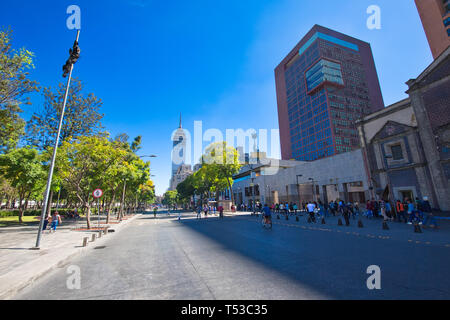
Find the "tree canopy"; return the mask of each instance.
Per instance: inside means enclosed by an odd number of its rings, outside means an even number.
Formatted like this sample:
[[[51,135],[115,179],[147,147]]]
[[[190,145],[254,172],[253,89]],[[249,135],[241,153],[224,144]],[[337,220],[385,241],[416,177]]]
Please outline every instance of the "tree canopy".
[[[29,70],[34,68],[33,62],[34,54],[30,51],[24,48],[16,50],[12,48],[11,39],[12,41],[12,30],[0,31],[0,152],[4,152],[17,146],[20,138],[24,132],[25,121],[20,116],[21,110],[21,103],[30,104],[27,94],[39,90],[37,82],[29,79]]]
[[[83,91],[83,86],[81,80],[73,79],[69,91],[60,138],[60,145],[69,138],[75,139],[82,136],[86,136],[97,135],[103,128],[101,122],[103,115],[99,112],[103,102],[92,93],[86,94]],[[64,96],[66,88],[65,84],[60,83],[57,89],[53,90],[49,87],[43,89],[44,101],[42,109],[32,115],[26,126],[26,140],[28,144],[42,150],[46,149],[54,146],[60,118]]]

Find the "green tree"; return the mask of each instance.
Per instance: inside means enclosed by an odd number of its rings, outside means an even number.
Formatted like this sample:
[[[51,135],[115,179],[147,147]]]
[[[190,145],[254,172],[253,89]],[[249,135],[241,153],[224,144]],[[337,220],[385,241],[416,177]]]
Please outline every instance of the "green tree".
[[[195,189],[195,178],[193,173],[192,175],[188,176],[185,180],[178,184],[176,189],[177,189],[178,196],[180,201],[184,204],[190,205],[191,201],[191,197],[194,196],[196,190]]]
[[[155,194],[155,187],[153,181],[149,179],[145,183],[140,185],[138,190],[139,198],[138,198],[140,203],[145,203],[147,206],[149,203],[153,203],[156,199]]]
[[[28,71],[34,67],[33,62],[34,54],[24,48],[18,50],[12,49],[11,40],[12,30],[5,31],[0,31],[0,152],[4,152],[12,148],[16,147],[18,142],[24,131],[25,122],[20,116],[21,110],[21,103],[30,104],[27,95],[32,92],[38,91],[38,86],[37,82],[30,80]]]
[[[163,198],[162,203],[170,208],[170,207],[174,207],[177,204],[178,200],[178,194],[176,190],[168,190],[163,196]]]
[[[232,188],[233,181],[232,177],[239,172],[241,165],[239,162],[239,156],[237,151],[234,147],[228,146],[226,142],[219,142],[213,143],[206,148],[205,153],[202,158],[203,164],[202,170],[204,168],[207,176],[212,182],[212,191],[217,192],[228,188],[231,196],[231,200],[233,204],[235,203]],[[225,183],[227,187],[223,187]]]
[[[82,136],[86,136],[99,135],[102,129],[101,120],[104,116],[99,112],[103,102],[92,93],[86,94],[83,93],[83,86],[80,80],[74,79],[70,87],[60,137],[60,145],[69,138],[75,139]],[[55,92],[51,87],[43,88],[44,104],[42,109],[32,115],[26,126],[26,140],[28,144],[41,150],[45,150],[49,147],[53,147],[56,138],[63,101],[66,88],[61,82]]]
[[[22,223],[24,209],[31,195],[42,192],[44,188],[46,175],[42,165],[41,158],[37,150],[28,148],[19,148],[0,156],[0,175],[1,175],[10,182],[11,186],[14,187],[17,192],[19,199],[19,222]]]
[[[56,165],[58,168],[60,177],[62,180],[66,189],[75,195],[86,211],[86,218],[88,230],[91,228],[90,217],[91,210],[92,192],[96,188],[104,186],[108,182],[104,179],[106,171],[114,164],[114,160],[109,156],[114,152],[114,148],[110,141],[105,137],[91,136],[82,136],[75,140],[69,139],[63,142],[58,152]]]

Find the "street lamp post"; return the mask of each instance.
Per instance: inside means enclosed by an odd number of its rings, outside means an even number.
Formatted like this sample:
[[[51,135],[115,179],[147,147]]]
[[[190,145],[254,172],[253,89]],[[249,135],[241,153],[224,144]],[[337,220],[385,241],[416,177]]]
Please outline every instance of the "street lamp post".
[[[255,206],[255,192],[256,190],[254,182],[254,174],[253,169],[254,169],[252,164],[249,164],[251,171],[251,177],[252,185],[251,183],[252,197],[252,214],[254,214],[256,213]]]
[[[298,196],[299,206],[300,208],[301,204],[300,190],[299,185],[300,187],[298,180],[298,178],[304,176],[302,175],[296,175],[297,185]]]
[[[76,40],[75,41],[72,49],[70,49],[70,56],[66,63],[63,67],[63,77],[65,77],[69,74],[68,78],[60,117],[59,122],[53,153],[48,177],[46,190],[44,195],[44,199],[38,233],[36,243],[34,249],[40,249],[40,242],[42,234],[45,217],[47,210],[49,197],[54,169],[57,150],[59,142],[63,119],[68,96],[73,69],[74,65],[80,56],[80,49],[78,45],[80,30],[77,30]]]

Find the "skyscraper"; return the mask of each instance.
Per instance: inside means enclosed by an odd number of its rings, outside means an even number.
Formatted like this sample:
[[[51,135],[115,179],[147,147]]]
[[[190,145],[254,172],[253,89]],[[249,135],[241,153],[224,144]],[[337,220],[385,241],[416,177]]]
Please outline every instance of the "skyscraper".
[[[173,145],[172,154],[172,178],[176,174],[179,167],[185,164],[186,158],[186,135],[182,127],[182,119],[180,114],[180,119],[179,126],[172,136]]]
[[[355,121],[366,115],[382,109],[384,105],[370,44],[316,24],[275,69],[276,86],[282,157],[285,160],[294,159],[304,161],[310,161],[353,150],[360,147]]]
[[[450,0],[415,0],[416,5],[426,34],[433,57],[435,60],[450,44]]]

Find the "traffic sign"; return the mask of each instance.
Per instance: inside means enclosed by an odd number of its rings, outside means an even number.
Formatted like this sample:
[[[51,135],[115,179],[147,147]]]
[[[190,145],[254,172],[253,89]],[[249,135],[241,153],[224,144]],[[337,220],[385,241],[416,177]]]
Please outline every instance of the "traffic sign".
[[[102,197],[103,193],[104,192],[100,189],[96,189],[93,193],[93,197],[98,199],[98,198]]]

